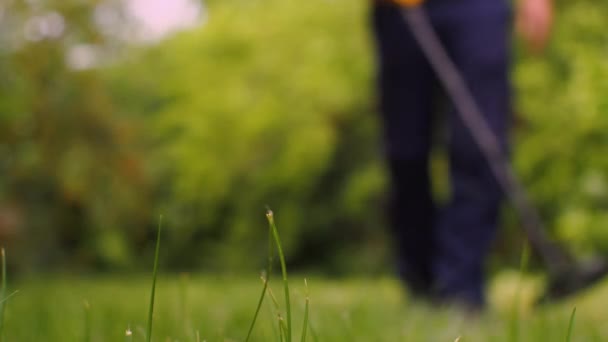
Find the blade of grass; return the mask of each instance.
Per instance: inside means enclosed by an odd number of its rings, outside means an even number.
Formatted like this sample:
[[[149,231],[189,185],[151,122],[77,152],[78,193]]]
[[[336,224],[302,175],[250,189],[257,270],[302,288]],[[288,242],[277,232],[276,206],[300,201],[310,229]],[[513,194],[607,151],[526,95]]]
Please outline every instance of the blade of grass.
[[[6,261],[6,257],[4,248],[0,248],[1,258],[1,264],[2,280],[2,284],[0,290],[0,341],[3,341],[4,331],[4,320],[5,302],[8,298],[6,295],[7,288]]]
[[[151,292],[149,309],[148,314],[148,318],[146,340],[147,342],[151,342],[152,330],[152,326],[154,305],[155,295],[155,291],[157,276],[158,266],[158,262],[160,250],[160,241],[162,225],[162,214],[159,218],[159,222],[158,226],[155,252],[154,261],[152,281],[152,285]]]
[[[279,325],[280,331],[280,341],[287,341],[287,327],[283,318],[279,313],[278,318]]]
[[[305,342],[308,326],[309,303],[309,293],[308,288],[307,281],[308,280],[304,279],[305,289],[306,298],[305,299],[305,306],[304,319],[301,337],[301,342]]]
[[[133,333],[130,327],[130,325],[125,332],[125,341],[128,342],[132,342],[133,338]]]
[[[520,277],[517,284],[516,291],[514,295],[514,306],[512,310],[512,313],[509,324],[509,334],[510,336],[509,341],[518,341],[520,336],[520,331],[519,322],[520,324],[519,314],[521,302],[521,293],[523,285],[523,274],[527,269],[529,260],[529,256],[530,252],[528,243],[524,241],[524,243],[520,260],[519,271]]]
[[[1,298],[0,303],[3,303],[8,301],[8,300],[19,292],[19,290],[15,290],[15,291],[8,295],[2,299]]]
[[[311,336],[314,342],[318,342],[319,340],[318,333],[317,335],[316,329],[315,329],[312,321],[309,321],[308,325],[311,333]]]
[[[268,261],[266,273],[266,276],[262,278],[263,280],[263,288],[251,323],[245,342],[249,341],[258,316],[261,309],[264,298],[267,291],[270,278],[272,270],[272,265],[274,256],[273,239],[272,230],[269,224],[268,245]]]
[[[291,342],[292,331],[291,320],[291,309],[289,291],[285,258],[283,252],[279,234],[275,224],[274,219],[273,212],[270,210],[268,210],[266,215],[270,226],[272,230],[273,235],[277,248],[281,266],[282,275],[284,286],[285,297],[286,313],[286,341]]]
[[[571,340],[571,336],[574,324],[575,317],[576,311],[576,307],[574,307],[570,317],[569,324],[566,337],[566,342],[570,342]]]
[[[249,341],[258,316],[261,309],[268,286],[268,279],[266,279],[262,274],[263,287],[262,292],[259,298],[257,306],[246,338],[245,342]]]
[[[7,287],[7,280],[6,261],[6,256],[5,249],[1,247],[1,252],[2,272],[2,287],[1,291],[3,292],[1,294],[3,297],[6,293]]]
[[[189,279],[190,277],[188,273],[180,273],[178,283],[178,288],[179,310],[178,309],[179,316],[179,320],[182,324],[183,331],[192,331],[191,326],[192,326],[189,313],[190,310],[188,304],[188,295]]]
[[[90,305],[88,301],[84,300],[83,302],[84,320],[84,328],[83,341],[87,342],[91,340],[90,325],[90,320],[91,322],[90,315]]]
[[[272,305],[271,310],[275,311],[272,311],[272,315],[276,315],[278,318],[278,328],[279,326],[278,333],[279,338],[282,342],[285,336],[286,326],[284,325],[284,321],[281,314],[280,306],[277,299],[276,298],[271,287],[267,288],[268,297],[271,299],[270,304]]]
[[[267,290],[268,294],[271,299],[274,306],[274,308],[277,314],[280,314],[280,307],[275,295],[274,294],[272,290],[273,289],[269,287]]]
[[[273,300],[269,301],[265,301],[269,304],[267,305],[269,316],[267,317],[274,317],[279,314],[280,314],[278,306],[278,303],[276,303],[276,298],[273,297],[272,292],[270,286],[269,286],[267,292],[268,290],[267,296],[268,296]],[[273,338],[274,341],[278,341],[281,337],[280,338],[281,331],[280,333],[280,328],[278,325],[272,324],[272,328]]]

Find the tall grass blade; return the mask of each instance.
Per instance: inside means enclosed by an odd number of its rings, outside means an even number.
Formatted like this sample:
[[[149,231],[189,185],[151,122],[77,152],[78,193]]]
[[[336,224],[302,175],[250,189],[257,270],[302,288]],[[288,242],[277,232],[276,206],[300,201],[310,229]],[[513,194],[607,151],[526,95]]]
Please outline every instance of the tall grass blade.
[[[272,299],[270,303],[269,301],[267,307],[268,309],[269,317],[274,317],[280,313],[278,306],[278,303],[276,303],[276,298],[274,298],[271,289],[269,284],[269,286],[267,292],[267,298],[269,297]],[[280,338],[280,326],[273,324],[272,323],[272,327],[273,339],[274,341],[278,341]]]
[[[84,321],[84,327],[83,342],[87,342],[91,340],[90,324],[91,319],[90,318],[90,305],[87,300],[83,301]]]
[[[301,337],[301,342],[305,342],[308,326],[309,305],[309,293],[308,288],[307,281],[308,280],[304,279],[305,289],[306,298],[305,299],[305,306],[304,319]]]
[[[275,312],[279,314],[280,314],[280,306],[272,290],[272,288],[268,287],[267,291],[270,298],[274,306]]]
[[[574,324],[576,311],[576,307],[574,307],[570,317],[568,329],[566,337],[566,342],[570,342],[571,340],[571,336]]]
[[[286,315],[286,341],[291,342],[292,331],[291,318],[291,309],[289,291],[285,258],[283,252],[279,234],[274,221],[273,212],[270,210],[268,210],[266,215],[273,234],[274,240],[277,247],[279,257],[280,261],[284,286],[285,297]]]
[[[263,286],[262,292],[261,294],[251,323],[245,342],[249,341],[258,316],[261,309],[264,298],[268,287],[268,283],[269,281],[266,276],[266,278],[262,276]]]
[[[527,242],[525,242],[522,249],[522,253],[520,259],[519,271],[520,277],[516,288],[516,292],[514,296],[514,306],[512,310],[509,327],[509,341],[519,341],[520,333],[520,322],[519,315],[521,303],[521,293],[523,285],[523,275],[528,267],[529,260],[530,254],[530,250],[529,246]]]
[[[5,303],[8,298],[6,296],[7,288],[6,261],[6,257],[4,248],[0,248],[1,258],[1,264],[2,280],[2,284],[0,290],[0,341],[4,341],[4,319]]]
[[[192,331],[192,326],[189,313],[190,309],[188,305],[188,292],[189,278],[190,278],[188,273],[182,273],[179,275],[178,286],[178,300],[179,298],[178,320],[182,323],[182,327],[183,331]]]
[[[15,291],[8,295],[2,299],[1,298],[0,303],[3,303],[8,301],[8,300],[19,292],[19,290],[15,290]]]
[[[319,338],[316,329],[315,329],[313,324],[310,320],[308,323],[308,324],[311,334],[312,339],[314,342],[318,342],[319,340]]]
[[[278,318],[280,334],[280,341],[287,341],[287,327],[283,318],[279,313]]]
[[[160,241],[162,225],[162,214],[159,219],[155,252],[154,261],[153,271],[152,284],[148,317],[147,328],[146,341],[149,342],[151,341],[152,332],[154,303],[155,297],[155,292],[157,276],[158,266],[158,262],[160,251]]]
[[[129,326],[125,332],[125,341],[128,342],[132,342],[133,340],[133,333],[130,327]]]
[[[262,278],[263,282],[263,288],[250,326],[245,342],[249,341],[250,338],[257,319],[262,306],[263,301],[268,288],[268,284],[270,280],[274,255],[273,237],[272,230],[271,226],[269,224],[268,245],[268,262],[265,277]]]

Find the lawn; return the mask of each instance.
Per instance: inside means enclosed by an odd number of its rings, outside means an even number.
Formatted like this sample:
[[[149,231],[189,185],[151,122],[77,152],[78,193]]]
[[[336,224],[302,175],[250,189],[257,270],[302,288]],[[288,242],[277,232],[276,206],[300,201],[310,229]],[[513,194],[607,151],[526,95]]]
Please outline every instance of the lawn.
[[[336,279],[314,276],[307,280],[310,297],[310,329],[306,340],[313,341],[453,341],[460,337],[460,341],[566,341],[572,309],[577,307],[571,341],[608,341],[608,325],[604,324],[608,313],[608,283],[603,283],[585,294],[561,303],[533,309],[528,305],[538,283],[533,279],[519,281],[516,272],[504,273],[493,278],[490,288],[490,308],[484,315],[477,317],[467,316],[453,309],[436,310],[409,297],[396,280],[389,277]],[[20,291],[8,301],[5,324],[5,341],[144,341],[150,290],[150,277],[142,275],[96,276],[63,275],[48,277],[23,278],[13,282],[10,287]],[[256,273],[238,275],[160,275],[157,285],[152,341],[244,341],[263,286]],[[267,296],[254,330],[252,341],[279,341],[276,305]],[[306,292],[302,274],[290,275],[294,340],[300,341]],[[285,317],[281,279],[272,278],[271,287],[281,309],[280,314]],[[523,307],[514,314],[514,304],[519,300]],[[131,338],[125,335],[128,328],[133,332]]]

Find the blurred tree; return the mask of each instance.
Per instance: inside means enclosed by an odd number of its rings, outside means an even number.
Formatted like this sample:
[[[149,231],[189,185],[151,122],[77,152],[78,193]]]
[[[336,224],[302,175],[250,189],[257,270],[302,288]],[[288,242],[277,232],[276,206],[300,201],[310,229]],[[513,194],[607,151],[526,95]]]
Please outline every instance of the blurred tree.
[[[103,62],[102,52],[110,53],[114,43],[94,19],[104,5],[107,11],[109,3],[98,1],[33,0],[29,1],[4,1],[0,8],[0,205],[0,211],[13,218],[10,225],[0,220],[0,231],[19,231],[13,236],[21,264],[42,267],[66,263],[72,265],[120,266],[129,262],[130,249],[127,243],[134,233],[126,230],[149,215],[139,192],[147,186],[140,165],[140,158],[132,147],[133,125],[113,114],[114,109],[95,64]]]

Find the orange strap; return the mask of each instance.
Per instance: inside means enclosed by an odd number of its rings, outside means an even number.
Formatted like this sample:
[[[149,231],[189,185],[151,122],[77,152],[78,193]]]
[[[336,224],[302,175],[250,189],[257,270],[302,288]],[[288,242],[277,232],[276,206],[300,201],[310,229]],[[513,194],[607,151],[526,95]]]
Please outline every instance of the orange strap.
[[[401,6],[408,7],[415,7],[420,5],[425,1],[423,0],[393,0],[391,1]]]

